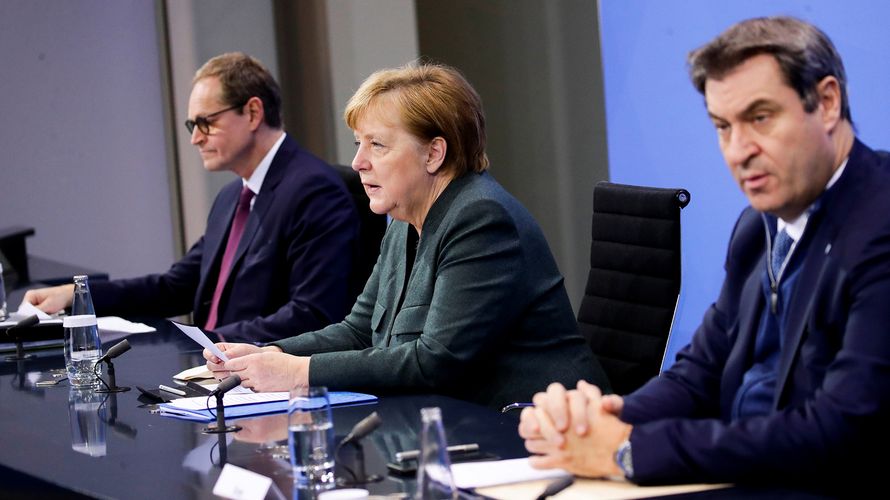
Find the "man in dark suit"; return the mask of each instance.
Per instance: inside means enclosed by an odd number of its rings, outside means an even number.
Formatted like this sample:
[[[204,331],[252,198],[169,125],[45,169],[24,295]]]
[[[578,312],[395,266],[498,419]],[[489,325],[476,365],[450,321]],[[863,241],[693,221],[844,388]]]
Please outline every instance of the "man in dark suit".
[[[317,329],[343,319],[354,299],[348,288],[358,233],[358,215],[346,187],[334,169],[298,146],[282,129],[280,89],[271,74],[256,60],[242,53],[229,53],[213,58],[197,71],[189,101],[187,127],[208,171],[230,171],[241,177],[221,189],[210,212],[205,235],[165,273],[130,279],[90,283],[94,302],[98,314],[143,314],[171,316],[193,312],[195,323],[228,339],[266,342]],[[28,291],[25,299],[49,313],[71,305],[72,285]]]
[[[519,428],[536,467],[561,467],[586,476],[622,475],[637,483],[718,482],[818,485],[835,482],[855,486],[875,480],[886,461],[867,458],[890,444],[890,222],[890,162],[856,140],[846,93],[846,78],[841,59],[827,36],[814,26],[790,17],[751,19],[738,24],[690,55],[691,78],[705,99],[725,160],[750,203],[735,225],[727,254],[725,280],[718,300],[709,308],[691,343],[680,352],[673,367],[627,397],[602,396],[597,388],[582,382],[574,392],[555,385],[535,396],[536,408],[524,411]]]

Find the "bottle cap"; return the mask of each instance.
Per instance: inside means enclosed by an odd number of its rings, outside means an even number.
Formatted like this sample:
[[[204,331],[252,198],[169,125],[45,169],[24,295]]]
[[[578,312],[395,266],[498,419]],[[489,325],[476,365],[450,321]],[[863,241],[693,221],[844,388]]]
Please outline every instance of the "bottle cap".
[[[63,328],[84,327],[97,325],[97,319],[95,315],[75,315],[71,316],[66,316],[63,320]]]

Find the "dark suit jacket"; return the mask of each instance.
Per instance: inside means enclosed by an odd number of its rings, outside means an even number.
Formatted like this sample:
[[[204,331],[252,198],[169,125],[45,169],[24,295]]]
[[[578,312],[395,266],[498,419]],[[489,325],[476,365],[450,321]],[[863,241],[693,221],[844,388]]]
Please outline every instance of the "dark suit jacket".
[[[311,384],[377,393],[400,391],[436,392],[498,408],[513,401],[527,401],[554,380],[571,386],[582,378],[606,385],[605,377],[578,330],[563,282],[542,232],[529,213],[488,175],[470,173],[452,181],[432,206],[425,220],[402,306],[398,305],[405,281],[408,231],[415,231],[405,222],[393,221],[386,232],[377,264],[362,294],[345,320],[322,330],[275,343],[288,353],[311,356],[309,380]]]
[[[760,315],[766,305],[760,285],[765,268],[766,236],[763,216],[748,207],[737,222],[728,249],[724,284],[717,302],[709,308],[690,345],[681,351],[671,369],[626,398],[622,418],[635,425],[631,439],[636,480],[641,482],[724,481],[817,482],[823,480],[855,485],[874,464],[887,464],[886,460],[866,461],[867,452],[885,453],[890,425],[890,163],[856,141],[842,177],[820,199],[821,206],[812,214],[800,243],[808,245],[788,308],[786,331],[779,362],[774,407],[769,415],[730,421],[732,401],[750,363]]]
[[[344,317],[355,298],[348,293],[349,276],[357,248],[358,220],[354,205],[339,175],[328,165],[300,148],[288,135],[273,159],[248,219],[220,303],[217,331],[227,340],[270,341],[323,327]],[[186,254],[165,273],[130,279],[90,283],[94,303],[99,314],[111,314],[172,316],[194,312],[195,323],[202,327],[206,320],[229,230],[243,182],[239,179],[225,186],[216,197],[208,218],[206,233]]]

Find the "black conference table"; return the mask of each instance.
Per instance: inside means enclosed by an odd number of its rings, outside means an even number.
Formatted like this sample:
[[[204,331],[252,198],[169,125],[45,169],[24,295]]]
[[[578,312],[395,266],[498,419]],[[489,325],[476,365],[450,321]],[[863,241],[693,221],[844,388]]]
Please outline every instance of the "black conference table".
[[[206,424],[152,414],[140,399],[135,386],[157,388],[158,384],[172,385],[172,375],[203,362],[199,346],[165,321],[152,321],[158,332],[128,336],[132,349],[115,360],[117,385],[134,387],[129,392],[78,399],[66,381],[51,387],[38,386],[35,382],[51,378],[48,371],[65,367],[61,348],[38,350],[35,358],[18,362],[0,362],[0,497],[75,498],[79,495],[103,498],[153,498],[174,499],[213,498],[212,489],[225,462],[268,476],[287,498],[295,496],[289,462],[283,455],[287,449],[287,425],[285,413],[235,420],[244,429],[237,433],[218,435],[201,433]],[[362,485],[374,495],[413,491],[413,478],[389,475],[385,465],[399,451],[417,448],[421,408],[431,406],[441,407],[449,444],[479,443],[481,451],[505,458],[527,456],[516,430],[517,415],[502,415],[492,409],[438,395],[382,395],[376,403],[334,409],[335,433],[340,439],[360,420],[376,410],[383,420],[381,427],[362,441],[361,450],[347,445],[338,456],[336,475],[345,479],[382,476],[382,480]],[[107,350],[116,340],[104,344]]]

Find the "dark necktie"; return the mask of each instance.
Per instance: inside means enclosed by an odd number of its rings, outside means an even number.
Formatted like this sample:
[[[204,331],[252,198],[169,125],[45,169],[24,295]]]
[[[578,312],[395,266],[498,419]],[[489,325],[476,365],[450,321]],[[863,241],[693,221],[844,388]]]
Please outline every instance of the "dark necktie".
[[[216,326],[218,318],[218,308],[220,299],[231,269],[232,264],[250,212],[250,204],[255,194],[245,185],[241,192],[239,202],[231,226],[222,260],[220,265],[218,278],[204,330],[213,330]]]
[[[784,229],[777,234],[773,243],[773,252],[771,260],[771,266],[774,278],[778,280],[779,273],[784,262],[789,252],[794,241],[788,234],[785,229]]]

